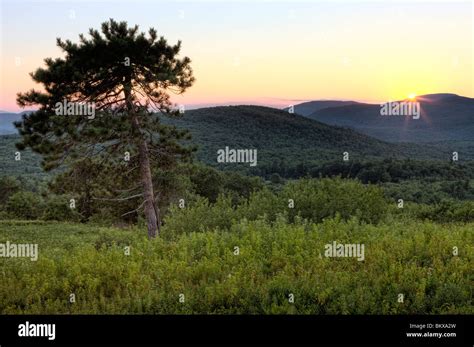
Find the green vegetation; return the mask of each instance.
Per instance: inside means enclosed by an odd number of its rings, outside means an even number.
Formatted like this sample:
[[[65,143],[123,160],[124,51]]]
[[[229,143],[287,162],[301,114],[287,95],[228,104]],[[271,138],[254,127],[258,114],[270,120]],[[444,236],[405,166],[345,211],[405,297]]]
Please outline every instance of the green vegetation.
[[[94,223],[84,224],[44,221],[28,221],[8,220],[0,221],[0,242],[38,243],[39,255],[37,262],[22,258],[0,258],[2,277],[0,284],[0,314],[24,313],[35,314],[71,313],[152,314],[208,313],[225,314],[239,313],[254,314],[434,314],[473,313],[472,288],[474,261],[474,207],[471,201],[441,207],[409,204],[403,209],[397,209],[395,203],[385,199],[381,188],[346,179],[306,179],[288,183],[273,192],[267,188],[262,188],[236,200],[230,191],[219,195],[214,203],[197,194],[182,208],[174,204],[166,214],[161,238],[150,241],[143,236],[144,222],[123,228],[101,227]],[[354,258],[330,258],[325,256],[325,245],[333,242],[364,244],[366,258],[361,262]],[[404,294],[404,303],[398,302],[398,294]],[[11,195],[9,201],[16,201],[18,192]],[[76,303],[69,302],[71,293],[75,295]],[[294,209],[289,206],[289,198],[294,199]],[[288,301],[290,293],[294,295],[294,304]],[[184,303],[180,301],[180,294],[184,294]],[[49,208],[58,208],[52,202]]]
[[[68,170],[58,175],[48,184],[34,185],[38,181],[33,178],[0,176],[0,219],[35,219],[84,222],[91,221],[105,225],[110,225],[114,223],[136,223],[141,216],[133,201],[128,200],[120,201],[113,200],[113,194],[120,190],[127,191],[130,187],[128,178],[125,173],[122,180],[118,180],[116,175],[111,172],[111,168],[85,159],[77,162]],[[220,194],[224,194],[230,197],[234,203],[250,196],[252,192],[260,190],[264,187],[264,181],[258,177],[251,177],[235,173],[224,173],[215,169],[201,165],[181,165],[173,170],[166,171],[156,168],[153,182],[160,192],[159,207],[165,215],[170,204],[179,202],[179,200],[192,201],[199,197],[215,202]],[[71,199],[74,199],[74,209],[70,208]],[[23,182],[28,182],[25,188]]]
[[[377,225],[359,223],[355,218],[345,222],[337,218],[318,224],[299,221],[289,225],[283,218],[272,224],[263,220],[235,222],[228,230],[208,230],[204,232],[184,234],[173,240],[159,239],[149,242],[137,228],[123,230],[65,223],[44,223],[0,222],[0,235],[2,240],[39,243],[39,259],[35,262],[25,259],[0,259],[3,274],[0,284],[0,314],[27,313],[33,314],[58,313],[124,313],[177,314],[182,313],[317,314],[420,314],[473,313],[472,298],[472,271],[474,267],[473,224],[443,226],[429,222],[400,221]],[[334,242],[365,243],[365,261],[359,262],[351,258],[324,258],[324,244]],[[396,301],[399,293],[405,294],[403,304]],[[69,303],[70,293],[75,293],[76,303]],[[452,256],[453,247],[459,247],[459,256]],[[289,293],[294,294],[295,303],[288,303]],[[179,303],[179,294],[185,294],[185,303]],[[125,247],[131,247],[129,256],[124,254]],[[236,246],[241,250],[238,256],[233,252]]]
[[[20,140],[20,136],[16,135],[5,135],[0,137],[0,148],[1,174],[4,175],[20,176],[22,177],[39,179],[40,178],[51,177],[54,172],[47,173],[42,170],[41,165],[41,157],[30,150],[21,151],[21,160],[15,160],[15,153],[19,151],[14,145]]]
[[[188,233],[201,230],[229,229],[234,222],[244,219],[251,220],[262,218],[270,222],[276,221],[279,216],[283,216],[291,222],[302,219],[317,223],[322,221],[326,218],[338,217],[345,220],[355,216],[361,221],[376,223],[383,218],[388,206],[383,197],[382,191],[375,187],[367,187],[355,181],[336,179],[325,179],[321,180],[301,180],[289,183],[279,192],[275,194],[266,189],[252,193],[248,199],[243,199],[239,204],[234,205],[229,197],[221,195],[215,204],[210,204],[206,198],[199,198],[191,203],[189,208],[181,208],[175,205],[171,207],[170,212],[164,223],[175,233]],[[169,234],[164,230],[164,238]]]
[[[258,150],[258,165],[254,169],[245,164],[235,165],[227,165],[224,169],[233,170],[237,169],[255,175],[266,176],[275,172],[287,177],[282,171],[269,171],[277,164],[291,170],[299,166],[314,167],[330,162],[341,162],[343,152],[350,152],[350,162],[357,162],[388,158],[450,161],[452,153],[447,148],[403,143],[387,143],[345,128],[325,124],[277,109],[248,105],[250,106],[234,106],[207,108],[186,111],[181,119],[165,119],[164,122],[189,130],[192,135],[194,144],[198,145],[197,158],[206,164],[216,166],[217,150],[227,147],[234,148],[254,148]],[[473,158],[462,155],[462,161]]]
[[[214,313],[219,314],[471,314],[474,255],[474,155],[467,109],[473,100],[448,97],[450,108],[456,100],[455,117],[438,118],[428,104],[433,123],[441,126],[444,137],[422,122],[399,127],[400,119],[381,120],[376,106],[352,105],[330,101],[319,112],[335,112],[364,127],[364,119],[354,118],[346,110],[369,112],[374,133],[385,132],[401,139],[393,129],[415,138],[419,124],[424,140],[438,141],[434,144],[387,143],[347,128],[332,126],[281,110],[256,106],[228,106],[186,111],[182,118],[167,92],[182,93],[194,83],[189,57],[177,58],[182,44],[171,45],[153,29],[141,34],[136,27],[112,19],[76,42],[57,40],[64,58],[45,59],[45,65],[30,76],[44,88],[17,94],[18,106],[35,108],[15,123],[20,135],[0,136],[0,314],[118,314]],[[225,148],[251,150],[255,155],[253,165],[217,162],[217,152]],[[4,242],[39,244],[39,259],[5,256]],[[326,247],[334,244],[351,244],[364,254],[328,256]],[[85,114],[71,110],[74,104],[94,106]],[[453,151],[459,152],[459,161],[453,161]]]

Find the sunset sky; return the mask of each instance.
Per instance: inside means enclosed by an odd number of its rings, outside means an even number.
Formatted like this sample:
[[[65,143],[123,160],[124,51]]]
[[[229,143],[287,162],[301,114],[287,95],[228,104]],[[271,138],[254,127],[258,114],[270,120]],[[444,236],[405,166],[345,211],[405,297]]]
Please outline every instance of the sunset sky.
[[[196,105],[250,103],[281,107],[308,100],[329,99],[381,102],[405,98],[409,95],[445,92],[474,97],[474,85],[473,2],[429,1],[402,2],[392,1],[306,1],[298,3],[291,1],[192,1],[188,2],[146,1],[39,1],[1,0],[1,40],[0,111],[19,111],[15,93],[37,87],[28,74],[43,65],[43,58],[63,56],[55,44],[56,37],[78,41],[78,33],[86,33],[90,27],[99,28],[101,23],[111,18],[128,21],[130,25],[138,24],[144,32],[153,27],[171,43],[182,40],[182,54],[191,57],[197,83],[183,95],[175,97],[174,102],[192,106]]]

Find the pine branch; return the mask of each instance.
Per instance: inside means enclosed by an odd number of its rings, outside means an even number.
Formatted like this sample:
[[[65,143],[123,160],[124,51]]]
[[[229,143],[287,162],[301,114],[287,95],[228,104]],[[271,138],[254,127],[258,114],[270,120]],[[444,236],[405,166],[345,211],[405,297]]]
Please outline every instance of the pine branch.
[[[143,196],[143,193],[141,193],[129,197],[121,198],[98,198],[92,197],[93,200],[113,201],[123,201],[128,200],[142,196]]]

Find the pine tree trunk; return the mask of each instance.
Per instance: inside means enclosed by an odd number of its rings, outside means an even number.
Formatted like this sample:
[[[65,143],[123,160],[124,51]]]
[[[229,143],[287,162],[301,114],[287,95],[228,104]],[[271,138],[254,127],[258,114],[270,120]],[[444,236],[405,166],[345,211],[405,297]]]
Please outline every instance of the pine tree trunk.
[[[151,170],[147,143],[145,139],[140,139],[138,144],[139,154],[140,175],[142,180],[144,203],[144,211],[147,222],[148,236],[150,238],[154,238],[159,234],[161,223],[159,210],[154,201],[154,194]],[[132,83],[129,77],[124,86],[124,92],[128,111],[131,116],[132,125],[138,135],[141,134],[140,124],[134,109],[133,100],[131,93]]]
[[[139,149],[140,170],[143,188],[145,202],[144,205],[144,211],[147,222],[148,233],[148,237],[152,238],[156,237],[160,230],[160,222],[159,209],[155,206],[152,178],[147,145],[145,140],[142,140]]]

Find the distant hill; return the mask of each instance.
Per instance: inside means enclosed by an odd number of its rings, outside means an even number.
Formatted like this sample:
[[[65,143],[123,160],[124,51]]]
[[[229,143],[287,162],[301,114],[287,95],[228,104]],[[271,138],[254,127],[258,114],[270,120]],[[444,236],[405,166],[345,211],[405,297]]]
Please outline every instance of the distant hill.
[[[17,133],[17,132],[13,124],[13,122],[20,120],[21,120],[21,114],[19,113],[9,113],[3,112],[1,113],[0,114],[0,135],[12,134]]]
[[[0,135],[15,134],[17,134],[17,130],[13,124],[13,122],[21,120],[23,114],[33,112],[31,111],[25,111],[18,113],[16,113],[0,111]]]
[[[322,109],[332,107],[336,107],[357,104],[357,102],[351,101],[324,100],[320,100],[318,101],[313,101],[305,102],[300,104],[294,105],[294,112],[300,115],[307,116]],[[284,108],[285,112],[289,110],[289,108]]]
[[[254,148],[258,150],[259,165],[271,165],[275,162],[282,161],[294,165],[301,163],[308,164],[342,160],[342,153],[348,151],[352,160],[359,160],[381,158],[391,158],[438,159],[449,160],[449,152],[428,146],[414,146],[410,144],[393,144],[381,141],[346,128],[330,126],[296,114],[290,114],[283,110],[257,106],[228,106],[222,107],[205,108],[187,111],[182,118],[164,121],[190,130],[194,140],[200,147],[198,158],[204,162],[216,166],[217,150],[225,147],[250,149]]]
[[[464,141],[474,141],[474,99],[451,94],[432,94],[416,97],[421,106],[421,119],[414,119],[408,116],[380,116],[380,105],[362,104],[342,105],[320,109],[308,115],[308,118],[332,125],[347,127],[381,140],[393,142],[417,142]]]
[[[428,146],[421,146],[405,143],[394,144],[378,140],[350,129],[324,124],[299,115],[272,108],[257,106],[227,106],[198,109],[186,111],[182,118],[174,119],[162,117],[162,122],[190,130],[193,136],[191,143],[198,145],[197,159],[203,162],[222,169],[237,170],[259,175],[277,171],[268,168],[284,164],[285,166],[312,165],[330,162],[342,162],[343,152],[348,152],[350,161],[360,161],[376,159],[395,158],[426,159],[449,161],[450,153],[447,149]],[[233,149],[257,149],[257,167],[251,167],[247,164],[217,164],[217,151],[226,147]],[[0,170],[0,174],[12,173],[11,171],[22,173],[22,164],[11,160],[16,150],[14,144],[19,139],[18,135],[0,136],[0,160],[5,160],[9,163]],[[40,157],[32,154],[28,158],[29,172],[33,172],[36,166],[39,169]]]

